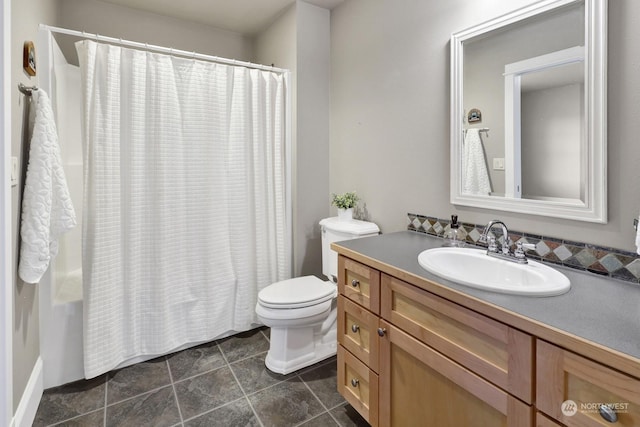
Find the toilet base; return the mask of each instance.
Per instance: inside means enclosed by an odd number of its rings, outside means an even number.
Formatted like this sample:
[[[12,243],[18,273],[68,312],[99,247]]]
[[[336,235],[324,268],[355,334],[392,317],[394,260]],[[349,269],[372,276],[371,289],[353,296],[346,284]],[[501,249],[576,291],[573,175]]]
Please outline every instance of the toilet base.
[[[321,324],[299,327],[271,327],[270,336],[270,347],[265,360],[266,367],[273,372],[285,375],[324,360],[336,354],[337,350],[337,325],[336,320],[337,312],[335,307],[330,313],[328,318]]]

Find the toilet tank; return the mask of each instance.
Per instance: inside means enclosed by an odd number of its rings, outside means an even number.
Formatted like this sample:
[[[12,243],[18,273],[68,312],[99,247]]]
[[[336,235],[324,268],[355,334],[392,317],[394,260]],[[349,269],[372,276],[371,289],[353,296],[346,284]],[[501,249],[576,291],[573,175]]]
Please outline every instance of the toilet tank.
[[[379,235],[379,229],[377,225],[371,222],[356,220],[341,220],[337,217],[331,217],[320,221],[322,236],[322,260],[323,274],[336,284],[337,280],[338,270],[337,264],[338,254],[330,248],[331,243],[358,238]]]

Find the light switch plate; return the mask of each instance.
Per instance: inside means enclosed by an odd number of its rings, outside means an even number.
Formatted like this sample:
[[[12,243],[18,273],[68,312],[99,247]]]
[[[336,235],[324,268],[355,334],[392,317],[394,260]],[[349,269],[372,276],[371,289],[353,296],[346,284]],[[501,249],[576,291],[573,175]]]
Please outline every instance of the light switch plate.
[[[505,169],[505,165],[504,158],[493,158],[493,169],[496,170],[503,170]]]
[[[11,157],[11,185],[12,187],[17,186],[18,182],[18,158],[16,157]]]

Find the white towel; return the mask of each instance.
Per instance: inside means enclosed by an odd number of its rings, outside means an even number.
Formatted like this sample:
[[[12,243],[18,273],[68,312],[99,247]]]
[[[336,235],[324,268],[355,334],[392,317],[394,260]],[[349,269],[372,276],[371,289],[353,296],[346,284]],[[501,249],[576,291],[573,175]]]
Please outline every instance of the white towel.
[[[463,182],[463,194],[488,195],[492,191],[487,168],[484,151],[478,128],[471,128],[466,131],[464,142]]]
[[[35,114],[22,205],[21,241],[18,273],[21,279],[28,283],[37,283],[48,267],[51,259],[57,254],[58,248],[57,239],[76,225],[76,217],[63,171],[57,134],[52,107],[48,95],[40,88],[32,92],[32,110]]]

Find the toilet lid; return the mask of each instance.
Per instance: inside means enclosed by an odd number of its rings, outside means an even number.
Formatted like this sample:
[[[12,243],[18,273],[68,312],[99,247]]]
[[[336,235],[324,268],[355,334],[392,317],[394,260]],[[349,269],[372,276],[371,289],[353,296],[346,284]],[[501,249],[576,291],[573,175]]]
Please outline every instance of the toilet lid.
[[[260,304],[265,307],[274,308],[296,308],[305,307],[318,304],[333,298],[337,293],[337,286],[331,282],[324,281],[314,276],[305,276],[274,283],[259,292],[258,299]]]

